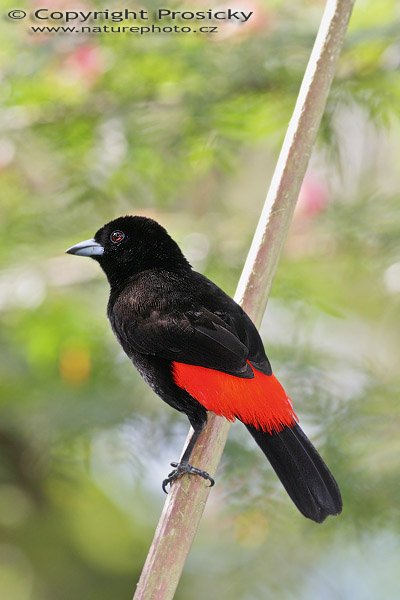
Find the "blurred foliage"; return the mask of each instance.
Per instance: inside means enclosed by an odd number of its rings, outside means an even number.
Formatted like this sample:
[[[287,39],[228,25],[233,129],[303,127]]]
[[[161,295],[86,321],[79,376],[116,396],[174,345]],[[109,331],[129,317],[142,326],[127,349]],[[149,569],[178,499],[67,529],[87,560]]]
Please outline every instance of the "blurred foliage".
[[[245,27],[224,27],[216,38],[189,35],[32,35],[27,22],[2,20],[0,111],[0,234],[0,596],[9,600],[53,600],[130,598],[164,500],[159,484],[171,460],[178,457],[187,427],[186,422],[156,398],[142,382],[113,339],[104,313],[108,288],[96,264],[62,255],[65,247],[92,235],[103,223],[122,213],[142,213],[159,219],[183,247],[193,265],[233,294],[323,10],[323,2],[253,1],[239,6],[256,14]],[[399,196],[400,16],[396,0],[358,1],[284,256],[279,269],[262,331],[273,365],[294,401],[301,420],[342,485],[345,507],[343,515],[319,527],[301,519],[242,427],[234,426],[202,526],[177,593],[177,599],[228,598],[233,600],[346,598],[384,600],[400,597],[395,557],[399,552],[399,434],[400,211]],[[51,8],[76,10],[75,3],[57,0]],[[106,8],[105,2],[86,2],[83,9]],[[21,1],[19,8],[29,10],[39,4]],[[6,0],[2,12],[15,7]]]

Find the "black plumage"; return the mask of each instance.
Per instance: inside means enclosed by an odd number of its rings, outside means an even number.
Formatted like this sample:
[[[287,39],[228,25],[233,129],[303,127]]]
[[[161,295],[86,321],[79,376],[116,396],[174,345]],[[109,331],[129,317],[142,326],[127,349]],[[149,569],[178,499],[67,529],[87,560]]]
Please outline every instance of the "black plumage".
[[[258,331],[250,319],[238,304],[207,278],[193,270],[177,245],[159,224],[149,218],[128,216],[117,219],[100,228],[93,240],[87,240],[69,249],[69,253],[92,257],[99,262],[107,277],[111,288],[107,312],[113,330],[122,347],[145,380],[166,403],[187,415],[194,430],[194,434],[179,464],[164,482],[163,487],[185,473],[197,473],[214,483],[210,476],[189,464],[190,453],[207,420],[207,403],[187,391],[186,386],[178,385],[174,365],[192,365],[194,375],[203,368],[221,378],[225,377],[230,386],[239,380],[269,382],[275,380]],[[281,428],[261,427],[256,423],[242,418],[251,434],[269,460],[294,503],[305,516],[321,523],[328,514],[338,514],[342,507],[339,489],[333,477],[315,449],[297,424],[283,420]]]

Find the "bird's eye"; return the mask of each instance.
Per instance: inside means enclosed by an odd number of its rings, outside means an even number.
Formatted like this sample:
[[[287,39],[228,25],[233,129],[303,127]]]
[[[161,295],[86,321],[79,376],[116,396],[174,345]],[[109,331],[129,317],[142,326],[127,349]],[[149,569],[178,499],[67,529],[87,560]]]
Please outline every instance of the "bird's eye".
[[[110,241],[115,244],[117,244],[119,243],[125,238],[125,234],[121,231],[119,230],[115,230],[117,231],[112,232],[110,236]]]

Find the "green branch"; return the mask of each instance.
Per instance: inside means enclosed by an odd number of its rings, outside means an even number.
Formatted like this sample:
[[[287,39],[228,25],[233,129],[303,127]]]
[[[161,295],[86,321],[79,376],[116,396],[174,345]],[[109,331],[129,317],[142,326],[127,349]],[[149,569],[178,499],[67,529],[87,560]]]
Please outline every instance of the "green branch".
[[[352,9],[354,0],[328,0],[297,100],[288,128],[266,200],[238,286],[235,297],[258,326],[265,310],[273,278],[283,247],[323,113]],[[207,483],[199,477],[184,477],[173,485],[172,490],[167,499],[134,596],[134,600],[171,600],[175,594],[186,559],[195,535],[209,494]],[[201,435],[191,457],[191,461],[198,467],[214,475],[218,466],[231,424],[224,419],[210,413],[207,426]]]

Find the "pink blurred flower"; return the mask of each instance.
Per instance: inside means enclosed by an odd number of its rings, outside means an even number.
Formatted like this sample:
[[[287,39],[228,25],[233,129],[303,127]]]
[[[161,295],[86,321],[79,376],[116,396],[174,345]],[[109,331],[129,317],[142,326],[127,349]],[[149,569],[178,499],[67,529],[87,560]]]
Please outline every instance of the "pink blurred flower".
[[[90,43],[75,47],[64,59],[61,68],[64,76],[71,80],[76,81],[90,87],[96,82],[105,69],[104,58],[102,51],[100,47]]]
[[[323,178],[319,174],[314,171],[308,171],[305,177],[299,196],[295,211],[294,216],[286,246],[286,254],[296,259],[303,256],[313,255],[322,251],[328,254],[332,249],[332,240],[327,236],[316,226],[314,222],[317,216],[323,213],[328,207],[330,200],[330,195],[328,187]]]
[[[329,190],[324,180],[314,172],[308,171],[302,185],[295,213],[295,217],[298,219],[311,219],[315,217],[319,214],[325,211],[329,203]]]

